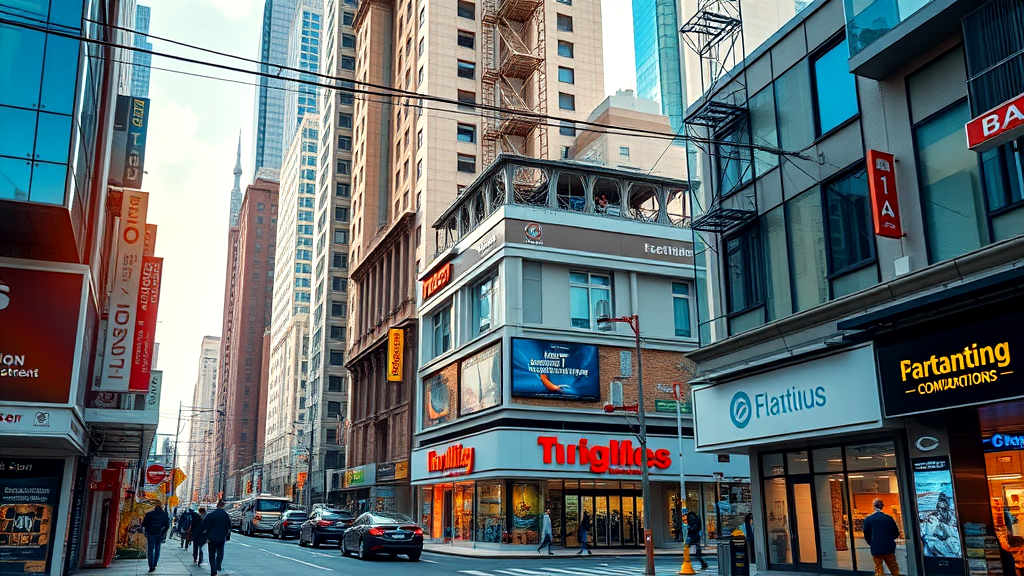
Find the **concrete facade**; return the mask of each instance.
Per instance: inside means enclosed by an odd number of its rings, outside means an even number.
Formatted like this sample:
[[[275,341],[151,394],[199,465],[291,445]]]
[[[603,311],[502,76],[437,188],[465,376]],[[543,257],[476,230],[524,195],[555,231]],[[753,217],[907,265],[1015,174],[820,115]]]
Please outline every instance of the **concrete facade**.
[[[204,336],[202,340],[198,374],[193,393],[192,408],[197,411],[192,415],[189,428],[188,463],[187,474],[190,488],[184,496],[183,500],[193,502],[211,502],[219,489],[215,486],[216,472],[213,465],[216,446],[214,440],[214,423],[216,419],[216,392],[220,353],[220,337],[212,336]]]

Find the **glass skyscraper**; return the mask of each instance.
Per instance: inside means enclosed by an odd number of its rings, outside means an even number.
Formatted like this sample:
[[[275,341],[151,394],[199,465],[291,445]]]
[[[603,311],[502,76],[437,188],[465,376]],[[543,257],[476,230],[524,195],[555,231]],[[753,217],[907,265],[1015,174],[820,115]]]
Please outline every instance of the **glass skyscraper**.
[[[644,99],[653,100],[660,104],[662,114],[669,117],[672,130],[677,133],[682,133],[684,100],[679,32],[680,27],[677,0],[633,0],[632,4],[637,91],[637,96]]]
[[[288,40],[287,67],[312,72],[320,72],[319,62],[323,8],[323,0],[299,0],[290,28]],[[285,95],[283,143],[286,147],[290,145],[304,119],[306,114],[318,114],[317,98],[319,90],[318,86],[288,81]],[[309,82],[319,82],[319,78],[313,75],[289,72],[285,75],[293,79],[297,78]]]
[[[152,60],[152,54],[136,51],[132,51],[132,59],[131,96],[139,98],[148,98],[150,86],[150,68]],[[150,27],[151,8],[140,4],[136,6],[135,19],[135,31],[133,45],[137,48],[152,50],[153,46],[148,39],[148,35]]]
[[[286,141],[284,137],[285,127],[286,80],[282,78],[271,78],[261,75],[257,92],[256,113],[254,131],[254,168],[252,172],[255,176],[259,168],[280,169]],[[289,36],[297,5],[297,0],[265,0],[260,56],[261,64],[260,68],[261,72],[275,75],[280,73],[278,66],[286,66],[288,62]]]

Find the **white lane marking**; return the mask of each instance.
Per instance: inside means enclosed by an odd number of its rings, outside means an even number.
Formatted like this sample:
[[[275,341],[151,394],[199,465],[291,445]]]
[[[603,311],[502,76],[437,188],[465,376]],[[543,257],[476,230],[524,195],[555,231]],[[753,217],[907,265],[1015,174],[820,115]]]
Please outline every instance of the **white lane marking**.
[[[420,560],[420,561],[425,562],[432,563],[436,564],[440,562],[436,561],[435,561],[427,559],[421,557]]]
[[[462,570],[458,572],[462,574],[467,574],[471,576],[493,576],[489,573],[476,570]]]
[[[332,569],[315,564],[307,562],[279,554],[270,551],[262,548],[255,548],[255,549],[276,557],[288,560],[325,571],[329,571],[333,572],[333,569]],[[243,546],[252,547],[248,545],[242,544]]]

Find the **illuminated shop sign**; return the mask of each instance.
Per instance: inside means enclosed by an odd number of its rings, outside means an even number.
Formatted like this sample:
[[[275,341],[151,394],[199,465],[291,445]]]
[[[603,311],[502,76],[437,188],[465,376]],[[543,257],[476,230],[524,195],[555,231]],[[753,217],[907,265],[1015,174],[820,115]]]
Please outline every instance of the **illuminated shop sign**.
[[[640,475],[643,454],[639,446],[635,446],[631,440],[610,440],[607,445],[589,445],[587,438],[580,438],[576,444],[563,444],[554,436],[538,436],[537,443],[543,450],[542,457],[544,464],[571,465],[588,466],[591,472],[599,474],[615,474]],[[647,452],[648,468],[667,469],[671,466],[671,452],[666,449],[653,450],[648,447]]]
[[[1018,328],[1024,320],[1024,313],[1017,313],[987,321],[940,331],[921,329],[927,336],[915,339],[897,333],[877,347],[879,369],[886,417],[891,417],[986,403],[1024,396],[1024,379],[1013,363],[1013,355],[1024,348],[1024,337]]]
[[[988,437],[983,438],[984,451],[989,451],[1020,450],[1024,449],[1024,434],[1014,434],[996,433]]]
[[[446,263],[422,281],[422,299],[425,301],[438,292],[448,284],[451,278],[452,267],[451,263]]]
[[[475,449],[471,447],[464,447],[460,444],[451,445],[445,452],[439,454],[435,451],[431,451],[428,455],[428,471],[432,473],[443,473],[447,476],[454,476],[468,474],[472,474],[475,457]]]
[[[402,382],[404,351],[404,330],[400,328],[389,329],[388,338],[388,347],[387,382]]]
[[[966,126],[966,130],[969,148],[980,153],[996,147],[1004,143],[1013,141],[1024,133],[1024,93],[1009,100],[971,120]]]

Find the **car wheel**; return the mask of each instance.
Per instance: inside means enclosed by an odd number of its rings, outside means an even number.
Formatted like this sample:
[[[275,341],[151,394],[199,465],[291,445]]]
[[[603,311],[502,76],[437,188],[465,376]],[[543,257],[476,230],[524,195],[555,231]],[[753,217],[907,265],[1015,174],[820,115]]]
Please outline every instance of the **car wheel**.
[[[422,551],[414,551],[416,552],[411,552],[407,555],[411,561],[419,561],[420,557],[421,557]]]
[[[370,560],[371,554],[367,548],[364,540],[360,539],[358,553],[360,560]]]
[[[313,533],[311,537],[311,544],[313,548],[319,548],[320,546],[320,542],[315,533]]]
[[[347,548],[345,544],[345,540],[343,537],[342,540],[339,542],[339,546],[341,551],[341,555],[344,557],[349,557],[350,553]]]

